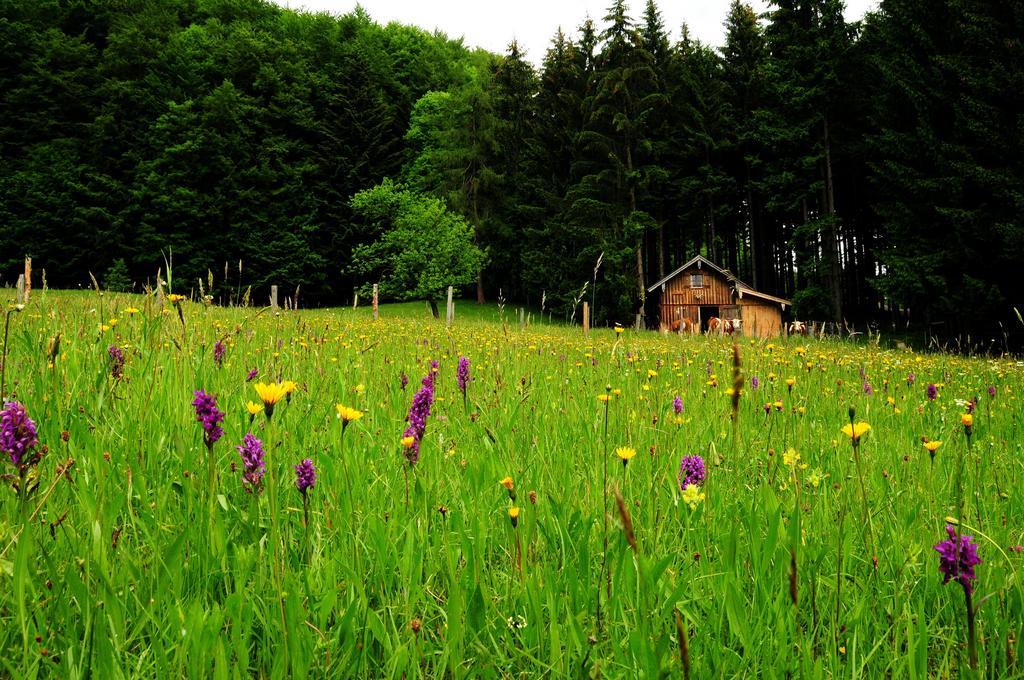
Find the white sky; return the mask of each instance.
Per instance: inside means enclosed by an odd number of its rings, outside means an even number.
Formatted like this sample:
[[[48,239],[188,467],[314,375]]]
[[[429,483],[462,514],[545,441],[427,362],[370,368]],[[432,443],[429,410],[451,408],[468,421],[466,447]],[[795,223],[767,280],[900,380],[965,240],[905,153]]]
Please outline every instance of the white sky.
[[[360,3],[375,21],[385,24],[391,21],[415,25],[428,30],[439,29],[452,38],[463,37],[468,47],[479,46],[496,53],[504,53],[509,42],[515,37],[527,52],[527,58],[536,64],[540,63],[559,25],[568,34],[575,34],[577,28],[588,15],[599,25],[611,0],[364,0]],[[661,0],[658,4],[665,25],[674,41],[679,38],[679,28],[685,22],[690,28],[691,36],[713,46],[720,46],[724,40],[723,23],[731,0]],[[274,0],[278,4],[296,9],[343,14],[354,10],[357,0]],[[847,20],[858,20],[868,11],[877,8],[878,0],[847,0]],[[646,0],[628,0],[632,19],[641,18]],[[767,11],[768,3],[764,0],[747,0],[757,12]]]

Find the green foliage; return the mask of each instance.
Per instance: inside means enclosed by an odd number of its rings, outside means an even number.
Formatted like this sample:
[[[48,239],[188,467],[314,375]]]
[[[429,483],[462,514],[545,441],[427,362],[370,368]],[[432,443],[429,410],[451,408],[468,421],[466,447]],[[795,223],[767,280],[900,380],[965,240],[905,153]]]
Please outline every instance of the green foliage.
[[[764,16],[734,0],[725,16],[725,45],[714,47],[666,29],[655,0],[647,0],[634,23],[623,0],[613,0],[603,18],[554,36],[546,55],[525,55],[514,41],[502,56],[466,48],[461,40],[399,24],[378,25],[362,7],[340,16],[292,11],[264,0],[75,1],[4,0],[0,13],[0,280],[12,281],[27,254],[55,287],[78,286],[122,257],[131,280],[151,282],[168,249],[175,253],[179,280],[190,281],[228,266],[230,276],[214,285],[219,300],[252,285],[261,299],[269,285],[300,286],[310,304],[344,301],[354,286],[352,257],[376,238],[352,212],[352,196],[393,176],[418,194],[435,197],[472,227],[474,243],[490,256],[477,275],[478,299],[498,295],[570,316],[581,285],[589,280],[595,322],[632,322],[650,284],[700,252],[765,293],[805,300],[798,308],[823,319],[929,322],[956,331],[996,330],[1024,300],[1024,284],[1014,269],[1024,257],[1024,136],[1020,135],[1024,68],[1019,42],[1024,20],[1018,4],[989,0],[885,0],[860,23],[846,22],[842,0],[773,0]]]
[[[366,220],[374,238],[368,243],[357,247],[353,252],[352,272],[365,282],[361,288],[365,296],[378,281],[380,294],[386,298],[398,300],[426,299],[432,301],[440,300],[448,286],[462,287],[473,282],[486,261],[485,253],[475,245],[472,227],[458,215],[448,210],[442,200],[421,195],[386,180],[379,186],[355,194],[351,203],[354,213]]]
[[[103,277],[103,286],[106,290],[118,292],[126,292],[132,289],[132,282],[129,276],[128,268],[123,258],[117,258],[107,270]]]

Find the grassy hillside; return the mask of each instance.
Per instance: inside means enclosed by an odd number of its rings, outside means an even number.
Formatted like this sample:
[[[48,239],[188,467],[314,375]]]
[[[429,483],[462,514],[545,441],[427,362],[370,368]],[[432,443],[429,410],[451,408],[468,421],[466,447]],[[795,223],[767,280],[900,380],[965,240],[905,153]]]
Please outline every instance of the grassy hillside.
[[[968,660],[964,589],[955,581],[944,586],[936,544],[947,538],[947,523],[979,546],[973,594],[980,665],[995,677],[1021,674],[1016,651],[1024,613],[1020,580],[1024,534],[1020,395],[1024,367],[1013,362],[900,352],[833,342],[682,337],[561,326],[501,324],[496,307],[460,303],[454,328],[432,319],[422,304],[386,306],[375,324],[367,308],[287,312],[209,307],[131,296],[36,291],[27,309],[11,312],[4,399],[22,404],[38,430],[38,441],[12,462],[9,436],[0,436],[10,488],[0,493],[0,650],[10,676],[279,677],[527,677],[681,675],[681,633],[692,677],[860,677],[965,675]],[[433,398],[422,430],[406,417],[425,379]],[[247,467],[238,449],[248,432],[259,439],[265,468]],[[193,405],[196,389],[213,396],[224,421],[207,414],[207,432]],[[264,407],[255,385],[292,381],[272,410]],[[295,467],[306,458],[316,469],[315,486],[299,492]],[[851,416],[870,425],[857,444],[842,430]],[[457,378],[459,357],[469,361],[466,393]],[[973,409],[970,437],[960,419]],[[922,439],[942,442],[931,457]]]

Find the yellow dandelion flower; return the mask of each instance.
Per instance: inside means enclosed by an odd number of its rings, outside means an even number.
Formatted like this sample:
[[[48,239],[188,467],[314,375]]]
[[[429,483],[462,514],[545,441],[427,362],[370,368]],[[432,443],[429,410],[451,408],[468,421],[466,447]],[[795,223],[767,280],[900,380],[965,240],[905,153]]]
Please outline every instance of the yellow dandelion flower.
[[[938,440],[931,440],[923,443],[924,448],[931,453],[933,453],[939,449],[943,442]]]
[[[854,441],[859,441],[862,436],[872,428],[867,422],[862,421],[855,424],[846,424],[841,431]]]
[[[615,449],[615,453],[622,461],[625,466],[630,459],[634,457],[636,453],[635,449],[628,447],[619,447]]]
[[[274,407],[279,401],[287,396],[288,392],[283,383],[257,383],[253,386],[258,396],[263,403],[268,418],[272,416]]]
[[[406,436],[400,439],[400,443],[404,448],[408,449],[412,447],[416,439],[412,436]]]
[[[358,420],[363,417],[364,413],[358,410],[339,403],[340,404],[336,404],[337,418],[343,421],[345,425],[351,422]]]
[[[261,403],[256,403],[249,400],[246,405],[246,409],[250,416],[254,416],[264,411],[264,405]]]

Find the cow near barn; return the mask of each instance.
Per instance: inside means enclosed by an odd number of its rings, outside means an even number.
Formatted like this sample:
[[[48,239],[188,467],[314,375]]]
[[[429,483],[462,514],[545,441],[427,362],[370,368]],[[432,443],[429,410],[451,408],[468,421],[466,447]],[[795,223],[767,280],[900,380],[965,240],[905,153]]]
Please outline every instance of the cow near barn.
[[[697,328],[695,322],[685,318],[681,318],[673,321],[667,326],[662,329],[666,332],[669,332],[681,334],[695,332]]]
[[[707,333],[710,335],[717,334],[727,335],[731,336],[735,333],[741,332],[742,320],[737,318],[731,319],[721,319],[717,317],[710,317],[708,321]]]
[[[790,335],[808,335],[808,330],[807,323],[802,321],[793,321],[789,324],[788,331]]]

